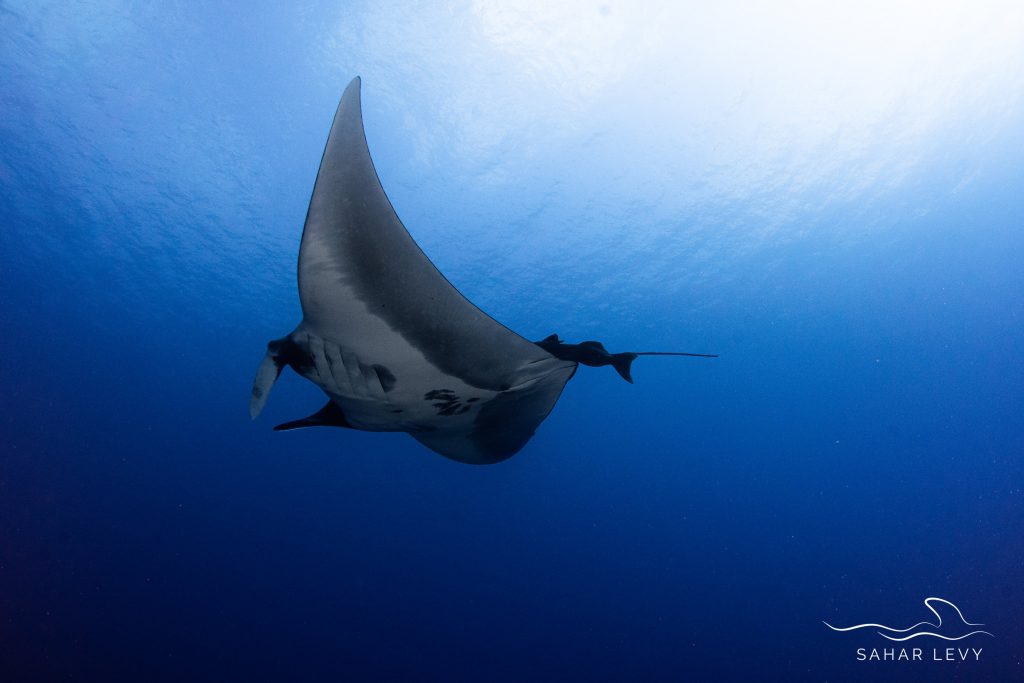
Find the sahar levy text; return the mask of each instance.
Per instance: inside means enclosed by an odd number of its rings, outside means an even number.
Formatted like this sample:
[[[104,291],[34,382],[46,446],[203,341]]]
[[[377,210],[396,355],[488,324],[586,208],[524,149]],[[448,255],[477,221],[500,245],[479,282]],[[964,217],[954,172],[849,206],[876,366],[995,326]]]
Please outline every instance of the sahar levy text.
[[[873,647],[869,652],[866,648],[857,648],[857,661],[923,661],[926,655],[922,648],[884,648],[880,650]],[[932,661],[979,661],[983,648],[932,648],[929,653]]]

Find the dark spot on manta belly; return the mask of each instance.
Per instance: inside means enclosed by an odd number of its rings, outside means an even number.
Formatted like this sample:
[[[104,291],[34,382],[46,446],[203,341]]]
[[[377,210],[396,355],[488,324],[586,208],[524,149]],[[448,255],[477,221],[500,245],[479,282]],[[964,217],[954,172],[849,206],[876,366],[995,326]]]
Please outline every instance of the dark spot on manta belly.
[[[436,389],[427,392],[424,396],[425,400],[443,399],[447,400],[457,398],[454,392],[449,389]]]
[[[434,408],[437,408],[437,414],[441,416],[449,416],[465,414],[470,408],[469,404],[480,399],[477,398],[468,398],[464,404],[461,398],[451,390],[447,389],[436,389],[428,392],[424,395],[424,400],[431,401]]]

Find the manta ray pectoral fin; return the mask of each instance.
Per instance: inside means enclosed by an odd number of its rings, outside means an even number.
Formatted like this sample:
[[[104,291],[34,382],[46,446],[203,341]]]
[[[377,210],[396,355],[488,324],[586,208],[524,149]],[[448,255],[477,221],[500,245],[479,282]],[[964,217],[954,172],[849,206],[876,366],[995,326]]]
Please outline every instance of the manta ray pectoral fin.
[[[283,431],[301,428],[321,426],[343,427],[351,427],[343,412],[333,401],[329,400],[323,408],[315,413],[305,418],[280,424],[274,427],[274,431]]]
[[[360,80],[356,78],[345,88],[334,117],[310,201],[299,252],[298,279],[303,331],[364,356],[364,366],[374,366],[367,380],[385,393],[399,384],[410,395],[420,395],[439,386],[432,380],[419,387],[415,370],[401,378],[393,372],[400,365],[460,379],[467,386],[495,392],[526,363],[547,359],[548,355],[474,306],[438,271],[405,228],[387,196],[374,167],[366,139],[361,110]],[[388,349],[389,363],[374,360],[379,349]],[[354,374],[361,370],[344,357],[344,366]],[[362,377],[352,377],[356,384],[364,383]]]

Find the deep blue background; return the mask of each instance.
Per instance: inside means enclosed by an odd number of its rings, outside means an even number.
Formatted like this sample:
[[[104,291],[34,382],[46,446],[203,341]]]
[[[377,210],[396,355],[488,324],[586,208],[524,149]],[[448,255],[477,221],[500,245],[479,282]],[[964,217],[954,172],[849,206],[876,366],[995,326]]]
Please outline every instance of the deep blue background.
[[[463,4],[252,5],[0,3],[0,373],[0,680],[946,680],[1013,680],[1024,674],[1024,363],[1024,67],[1019,10],[907,10],[896,30],[886,16],[820,16],[809,10],[633,9],[613,3],[515,11]],[[475,468],[441,459],[405,436],[319,430],[274,434],[269,426],[314,411],[322,400],[315,388],[287,373],[256,424],[246,414],[249,386],[266,341],[292,329],[299,315],[293,272],[305,207],[337,97],[354,74],[361,73],[367,133],[384,184],[413,235],[466,296],[526,337],[601,338],[610,348],[718,352],[720,360],[639,359],[632,387],[607,370],[582,368],[528,448],[502,465]],[[890,645],[876,636],[831,634],[820,622],[909,625],[929,616],[920,601],[933,594],[952,600],[996,635],[966,641],[985,650],[978,664],[859,664],[853,650]],[[898,33],[924,22],[924,36]]]

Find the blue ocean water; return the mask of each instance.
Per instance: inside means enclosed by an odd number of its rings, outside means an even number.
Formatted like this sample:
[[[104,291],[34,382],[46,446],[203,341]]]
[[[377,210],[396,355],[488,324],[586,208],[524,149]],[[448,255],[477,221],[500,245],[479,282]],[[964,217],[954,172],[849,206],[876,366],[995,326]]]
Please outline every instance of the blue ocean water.
[[[1013,4],[877,4],[429,3],[152,3],[29,1],[0,3],[0,296],[3,450],[0,460],[0,681],[442,680],[447,681],[1020,680],[1024,663],[1024,296],[1024,13]],[[521,454],[497,466],[471,467],[440,458],[404,435],[315,429],[273,434],[271,425],[312,413],[323,401],[317,388],[286,372],[257,422],[247,416],[248,389],[266,343],[299,322],[294,270],[303,218],[334,107],[346,82],[361,74],[367,138],[384,186],[413,236],[446,276],[476,304],[527,338],[601,339],[611,350],[658,349],[721,354],[720,359],[638,359],[631,387],[606,368],[581,368],[553,412]],[[836,633],[825,627],[875,622],[901,628],[932,618],[922,601],[947,598],[993,635],[894,642],[867,631]],[[857,649],[923,648],[922,661],[858,661]],[[971,646],[968,661],[935,661],[934,654]]]

